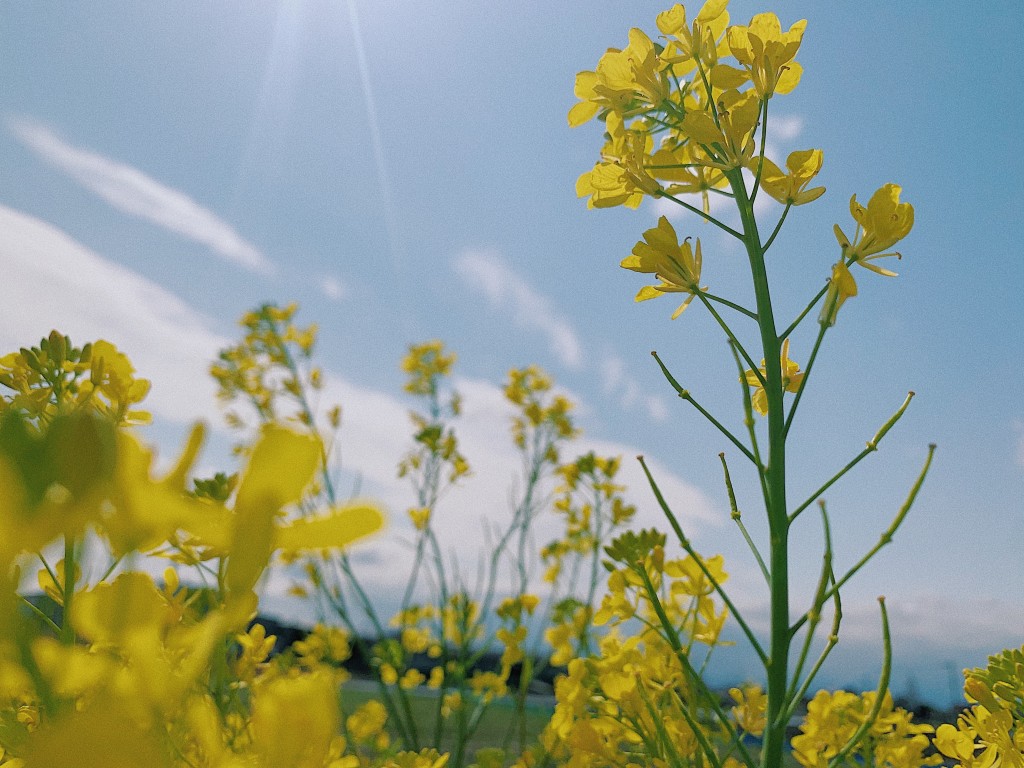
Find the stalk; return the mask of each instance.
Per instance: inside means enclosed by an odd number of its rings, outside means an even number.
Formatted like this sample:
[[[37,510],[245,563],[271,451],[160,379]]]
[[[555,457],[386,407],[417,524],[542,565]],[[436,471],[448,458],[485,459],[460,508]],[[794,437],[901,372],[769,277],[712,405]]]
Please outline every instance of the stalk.
[[[769,525],[770,544],[769,563],[770,585],[770,641],[767,666],[767,720],[761,756],[762,768],[779,768],[782,764],[786,722],[783,717],[788,685],[788,661],[791,638],[789,631],[788,544],[789,524],[786,499],[785,427],[779,340],[774,318],[763,250],[751,201],[740,171],[735,168],[727,174],[740,213],[744,242],[748,256],[756,299],[756,309],[765,365],[765,389],[768,405],[768,448],[767,461],[763,470],[765,502]]]

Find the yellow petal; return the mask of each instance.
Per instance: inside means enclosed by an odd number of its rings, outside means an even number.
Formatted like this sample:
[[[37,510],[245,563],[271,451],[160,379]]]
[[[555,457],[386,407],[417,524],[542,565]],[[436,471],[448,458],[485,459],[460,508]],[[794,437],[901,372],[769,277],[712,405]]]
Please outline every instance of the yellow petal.
[[[337,548],[344,547],[356,540],[380,530],[384,524],[384,515],[378,506],[366,502],[349,504],[321,517],[301,519],[278,529],[276,540],[277,546],[284,551]]]
[[[236,512],[244,516],[249,505],[271,503],[278,509],[288,504],[298,501],[317,468],[321,458],[320,446],[317,440],[311,436],[301,434],[277,425],[271,424],[265,427],[249,461],[238,492]]]
[[[664,294],[654,286],[643,286],[637,294],[634,300],[635,302],[639,302],[656,298]]]
[[[594,117],[599,110],[599,105],[591,101],[583,101],[574,105],[570,110],[568,114],[568,123],[570,127],[577,127],[584,124]]]
[[[321,458],[319,443],[312,437],[300,434],[276,425],[267,425],[251,456],[239,490],[235,508],[235,528],[226,576],[229,593],[237,597],[251,590],[266,566],[273,550],[274,518],[285,505],[298,501],[309,482]]]
[[[717,64],[711,70],[710,79],[713,86],[724,90],[738,88],[748,81],[749,77],[748,73],[744,70],[739,69],[726,64]]]
[[[802,66],[797,61],[791,61],[782,68],[775,86],[774,92],[778,94],[787,94],[794,90],[799,83],[803,72]]]
[[[135,768],[142,765],[157,768],[170,765],[170,761],[155,732],[143,730],[120,702],[106,700],[102,697],[86,712],[75,712],[33,733],[29,741],[25,756],[25,768],[48,768],[72,765],[76,768]]]

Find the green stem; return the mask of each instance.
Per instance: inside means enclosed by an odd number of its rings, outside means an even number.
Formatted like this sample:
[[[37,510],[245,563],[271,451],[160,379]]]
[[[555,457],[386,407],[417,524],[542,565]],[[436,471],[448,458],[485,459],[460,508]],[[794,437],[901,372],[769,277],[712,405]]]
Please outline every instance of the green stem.
[[[780,335],[780,341],[791,336],[793,332],[799,325],[806,316],[827,292],[828,288],[828,281],[826,281],[826,285],[822,288],[800,313],[797,317]]]
[[[728,325],[707,299],[702,292],[698,291],[696,294],[724,331],[729,341],[739,352],[750,366],[757,376],[763,387],[765,383],[758,367]],[[756,319],[756,314],[752,316]]]
[[[787,723],[800,704],[827,658],[839,641],[839,631],[842,619],[842,608],[840,595],[837,591],[832,598],[834,604],[833,623],[825,646],[818,658],[800,687],[792,695],[784,718]]]
[[[742,239],[742,235],[738,232],[722,222],[694,206],[661,189],[656,196],[666,198],[672,201],[709,222],[717,226],[724,231],[738,239]]]
[[[757,321],[757,314],[736,303],[705,291],[702,291],[701,294],[708,299],[719,303],[729,307],[754,320]]]
[[[72,606],[74,595],[76,563],[76,552],[75,541],[72,536],[65,534],[64,541],[64,575],[62,587],[63,598],[61,632],[59,637],[62,644],[67,645],[74,645],[76,637],[72,622]]]
[[[726,714],[722,709],[716,694],[710,690],[702,677],[693,667],[677,636],[676,631],[666,613],[656,590],[644,565],[640,562],[635,571],[640,576],[654,611],[661,625],[661,635],[666,639],[680,663],[688,679],[718,718],[721,723],[731,734],[735,732]],[[702,727],[691,721],[692,716],[688,714],[686,708],[682,705],[681,710],[699,740],[703,737],[702,746],[706,745],[707,754],[713,754],[714,750],[702,732]]]
[[[803,644],[796,664],[793,669],[791,687],[787,698],[792,701],[801,677],[816,631],[821,619],[821,609],[824,603],[824,595],[830,584],[834,582],[834,575],[832,566],[833,554],[830,526],[825,503],[821,502],[819,506],[822,515],[824,536],[825,541],[821,574],[819,580],[811,606],[807,613],[808,625]]]
[[[810,356],[807,363],[799,386],[785,422],[784,432],[787,436],[809,378],[825,334],[830,326],[825,324],[821,324]]]
[[[758,470],[757,474],[761,489],[763,498],[767,497],[767,487],[765,476],[764,465],[762,461],[756,429],[756,422],[754,417],[749,387],[745,379],[745,370],[737,350],[734,345],[730,344],[730,350],[736,363],[741,391],[741,397],[744,413],[744,424],[747,429],[755,466]]]
[[[43,621],[45,625],[51,629],[58,638],[61,634],[61,628],[44,612],[26,597],[19,594],[18,596],[29,609],[39,618]]]
[[[773,243],[780,231],[787,217],[789,212],[792,207],[792,203],[787,203],[782,214],[773,231],[763,246],[763,251],[766,253]]]
[[[936,444],[931,444],[924,464],[906,499],[886,531],[882,533],[877,543],[826,592],[824,599],[828,599],[835,594],[868,562],[885,546],[890,544],[896,532],[902,524],[912,506],[929,470],[936,448]],[[794,624],[792,631],[796,632],[807,621],[806,614]]]
[[[761,142],[757,170],[755,176],[753,188],[749,198],[751,203],[755,201],[760,188],[766,149],[766,139],[768,116],[768,99],[763,99],[761,106]],[[762,250],[766,252],[771,242],[781,225],[781,220],[773,236],[767,241]]]
[[[767,684],[767,725],[764,738],[760,764],[766,768],[779,768],[782,764],[785,739],[785,723],[780,721],[784,709],[788,684],[788,658],[791,639],[789,631],[789,569],[788,546],[789,525],[786,500],[786,440],[784,424],[782,373],[780,363],[780,344],[774,318],[763,250],[753,209],[742,174],[738,169],[726,173],[736,199],[743,227],[743,240],[747,251],[755,293],[765,368],[765,392],[768,404],[768,460],[764,470],[766,511],[768,518],[770,542],[770,653],[766,664]]]
[[[667,758],[666,763],[673,768],[684,768],[684,763],[674,745],[665,728],[663,714],[656,709],[646,689],[645,682],[641,676],[637,681],[636,688],[643,702],[658,735],[660,750]],[[691,724],[691,727],[707,757],[715,768],[720,768],[720,764],[712,746],[708,744],[699,726],[695,730]],[[681,711],[686,718],[687,714],[685,707],[681,707]]]
[[[828,768],[835,768],[841,764],[851,752],[863,739],[876,722],[882,707],[884,699],[888,689],[891,670],[892,654],[890,629],[884,597],[878,597],[881,613],[883,637],[883,663],[878,687],[873,705],[867,716],[842,749],[829,761]]]

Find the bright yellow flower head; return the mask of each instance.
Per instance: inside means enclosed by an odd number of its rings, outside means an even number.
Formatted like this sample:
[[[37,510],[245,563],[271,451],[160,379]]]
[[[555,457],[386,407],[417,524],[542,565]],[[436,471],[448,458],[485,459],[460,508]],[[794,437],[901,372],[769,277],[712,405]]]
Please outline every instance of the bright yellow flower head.
[[[576,77],[575,94],[582,101],[569,110],[568,119],[570,127],[576,127],[588,121],[602,110],[607,110],[628,116],[659,105],[667,99],[670,91],[670,85],[652,41],[642,30],[633,27],[629,34],[629,44],[624,50],[610,49],[599,60],[596,70],[580,72]]]
[[[759,121],[761,109],[760,103],[752,91],[727,90],[719,99],[717,122],[710,112],[702,109],[692,109],[687,111],[680,128],[681,133],[704,148],[708,155],[705,163],[713,167],[728,170],[748,165],[755,152],[754,133]]]
[[[759,164],[761,164],[761,188],[770,196],[781,204],[802,205],[818,199],[825,191],[825,187],[806,188],[822,167],[823,155],[820,149],[794,151],[787,157],[787,172],[783,172],[768,158],[751,160],[749,169],[756,173]]]
[[[665,216],[661,216],[657,226],[644,232],[644,240],[636,243],[631,254],[621,262],[621,267],[637,272],[654,274],[661,282],[656,286],[646,286],[639,291],[635,300],[642,301],[654,298],[667,293],[685,293],[689,295],[672,316],[674,320],[684,311],[698,291],[702,290],[699,285],[702,265],[701,240],[697,239],[695,248],[691,247],[688,239],[680,244],[676,232]]]
[[[899,253],[887,252],[891,247],[909,233],[914,224],[914,210],[910,203],[900,203],[901,186],[889,183],[875,192],[866,207],[859,204],[855,195],[851,198],[850,211],[857,224],[852,240],[835,224],[834,231],[846,259],[882,275],[895,277],[895,273],[869,262],[891,256],[899,257]]]
[[[783,32],[778,18],[773,12],[755,15],[748,26],[733,26],[727,30],[729,50],[743,68],[739,69],[721,63],[713,69],[711,74],[713,85],[723,88],[738,88],[748,80],[752,82],[756,93],[760,99],[769,99],[775,93],[786,94],[793,90],[799,82],[803,68],[793,60],[800,46],[807,22],[803,20],[794,23],[788,32]]]
[[[729,0],[707,0],[692,23],[688,25],[685,7],[678,3],[668,10],[658,14],[656,24],[664,36],[671,38],[662,55],[662,59],[672,64],[673,74],[677,76],[683,75],[693,70],[699,61],[706,65],[715,62],[720,54],[719,45],[729,21],[729,16],[726,9]]]
[[[780,358],[782,374],[782,383],[785,391],[794,392],[798,391],[804,375],[799,369],[799,365],[788,358],[789,344],[789,338],[782,343]],[[760,379],[753,370],[747,370],[744,375],[743,381],[749,386],[756,388],[751,401],[754,408],[760,415],[768,415],[768,402],[766,393]],[[761,360],[760,371],[762,377],[766,376],[766,360]]]

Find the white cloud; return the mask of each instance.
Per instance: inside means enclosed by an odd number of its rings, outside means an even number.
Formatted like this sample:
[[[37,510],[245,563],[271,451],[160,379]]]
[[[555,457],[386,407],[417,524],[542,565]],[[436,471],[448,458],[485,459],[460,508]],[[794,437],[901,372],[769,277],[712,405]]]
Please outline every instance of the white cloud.
[[[537,331],[547,336],[551,352],[572,369],[579,369],[582,364],[582,346],[576,332],[568,321],[554,310],[549,299],[541,294],[508,266],[495,252],[466,250],[454,260],[454,269],[469,285],[481,291],[494,306],[510,308],[516,323],[521,328]]]
[[[7,121],[10,132],[36,154],[123,213],[139,218],[206,246],[221,258],[257,273],[272,274],[276,268],[257,248],[242,238],[230,225],[186,195],[161,183],[134,167],[67,143],[46,126],[23,118],[12,118]]]
[[[769,118],[768,130],[770,135],[781,141],[785,142],[792,141],[800,135],[804,126],[804,122],[803,118],[797,115],[778,115],[772,114]]]
[[[328,298],[334,301],[339,301],[347,295],[347,288],[339,279],[332,275],[328,275],[323,278],[320,284],[321,292]]]
[[[617,399],[621,408],[629,410],[640,405],[651,420],[662,422],[668,417],[668,411],[663,399],[657,395],[642,395],[640,384],[626,372],[625,362],[616,354],[609,352],[601,360],[600,367],[602,390],[606,396]]]
[[[112,342],[130,356],[139,374],[155,382],[145,406],[155,414],[180,424],[200,417],[216,420],[214,387],[206,369],[209,362],[227,342],[210,330],[210,323],[175,296],[150,281],[99,256],[47,223],[0,205],[0,261],[4,266],[5,300],[0,308],[0,349],[8,350],[35,343],[55,328],[70,336],[77,345],[100,337]]]
[[[653,420],[661,422],[665,421],[669,416],[668,408],[663,398],[657,395],[650,395],[645,399],[645,404],[649,415]]]

